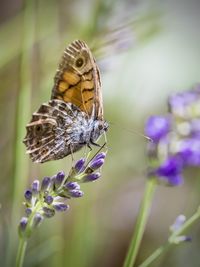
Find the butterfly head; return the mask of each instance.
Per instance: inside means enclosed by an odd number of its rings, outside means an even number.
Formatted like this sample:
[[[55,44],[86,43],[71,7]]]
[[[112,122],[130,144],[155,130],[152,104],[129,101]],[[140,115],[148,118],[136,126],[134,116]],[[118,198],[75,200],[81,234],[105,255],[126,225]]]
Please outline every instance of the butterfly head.
[[[91,137],[90,138],[91,142],[95,142],[103,133],[107,131],[109,126],[107,122],[103,120],[95,120],[94,122],[93,129],[91,133]]]

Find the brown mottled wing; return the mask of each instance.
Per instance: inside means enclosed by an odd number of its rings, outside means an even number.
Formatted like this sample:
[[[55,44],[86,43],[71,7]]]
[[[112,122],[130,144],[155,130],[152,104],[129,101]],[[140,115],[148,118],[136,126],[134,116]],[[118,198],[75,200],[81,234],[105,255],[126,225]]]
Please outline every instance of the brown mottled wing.
[[[82,41],[76,40],[69,45],[65,50],[57,71],[54,79],[55,83],[52,92],[51,99],[59,99],[68,102],[72,103],[78,107],[83,111],[90,116],[93,114],[96,118],[101,119],[103,118],[102,95],[101,88],[100,73],[94,58],[90,50],[86,44]]]
[[[73,123],[74,117],[73,111],[71,105],[58,100],[52,100],[48,103],[42,104],[40,108],[33,115],[30,123],[26,125],[27,133],[23,141],[27,148],[27,152],[30,156],[33,162],[38,162],[42,163],[50,160],[54,160],[62,158],[66,156],[72,152],[70,136],[68,133],[71,129]]]

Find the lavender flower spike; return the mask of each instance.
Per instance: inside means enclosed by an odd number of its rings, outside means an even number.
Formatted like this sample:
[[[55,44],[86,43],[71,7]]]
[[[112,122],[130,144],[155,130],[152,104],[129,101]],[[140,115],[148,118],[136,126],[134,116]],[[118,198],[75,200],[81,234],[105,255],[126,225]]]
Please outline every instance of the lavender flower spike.
[[[78,198],[82,197],[84,193],[80,189],[80,182],[93,181],[97,179],[101,176],[100,173],[94,173],[94,169],[99,168],[104,163],[105,153],[100,153],[90,162],[86,164],[86,159],[82,158],[72,167],[67,177],[65,179],[65,174],[62,170],[52,177],[44,177],[40,185],[38,180],[35,180],[32,184],[31,189],[26,190],[24,194],[25,200],[25,212],[26,216],[21,219],[19,227],[19,234],[24,238],[28,238],[36,227],[46,218],[50,218],[54,216],[57,212],[63,212],[69,210],[69,205],[64,203],[67,200],[71,198]],[[85,171],[85,163],[87,167]]]

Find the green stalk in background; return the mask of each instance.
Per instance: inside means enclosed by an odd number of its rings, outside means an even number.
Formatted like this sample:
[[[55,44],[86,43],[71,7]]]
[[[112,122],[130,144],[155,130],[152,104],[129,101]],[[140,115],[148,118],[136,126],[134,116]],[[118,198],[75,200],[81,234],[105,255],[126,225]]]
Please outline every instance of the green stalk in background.
[[[148,217],[152,203],[152,201],[156,187],[156,183],[157,184],[155,179],[152,178],[147,181],[146,187],[141,205],[137,219],[133,237],[132,238],[125,261],[123,267],[133,267],[136,260],[136,259],[139,249],[146,226]]]
[[[24,17],[22,21],[23,34],[22,38],[21,53],[20,76],[20,85],[18,97],[17,101],[16,122],[16,130],[15,155],[13,181],[13,192],[12,203],[11,220],[11,224],[9,227],[9,237],[6,259],[6,266],[13,266],[12,263],[15,257],[14,255],[17,242],[17,228],[19,217],[19,210],[21,210],[20,204],[22,201],[22,192],[26,186],[26,180],[28,176],[28,167],[27,158],[25,155],[25,150],[22,149],[23,147],[22,141],[25,133],[25,126],[28,120],[29,112],[31,104],[31,75],[30,66],[31,62],[30,53],[30,48],[34,42],[34,9],[35,1],[24,1]]]
[[[138,267],[146,267],[151,265],[149,264],[151,264],[163,254],[165,253],[174,246],[181,243],[182,242],[187,241],[188,237],[186,236],[182,236],[183,233],[195,223],[200,219],[200,206],[195,213],[179,228],[175,231],[172,232],[168,239],[168,242],[157,249]]]

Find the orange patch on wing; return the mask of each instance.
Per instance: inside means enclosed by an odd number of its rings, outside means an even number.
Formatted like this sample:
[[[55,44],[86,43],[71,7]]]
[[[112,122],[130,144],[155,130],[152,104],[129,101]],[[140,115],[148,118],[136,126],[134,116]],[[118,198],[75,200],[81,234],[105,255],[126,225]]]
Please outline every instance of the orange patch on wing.
[[[80,80],[80,79],[79,75],[76,74],[72,72],[66,71],[65,71],[63,75],[63,80],[68,83],[68,84],[73,85],[77,84]]]
[[[83,81],[81,84],[81,88],[84,89],[93,89],[94,87],[94,82],[92,81]]]
[[[62,92],[64,92],[67,88],[68,90],[69,84],[67,82],[61,81],[58,86],[59,91]]]

